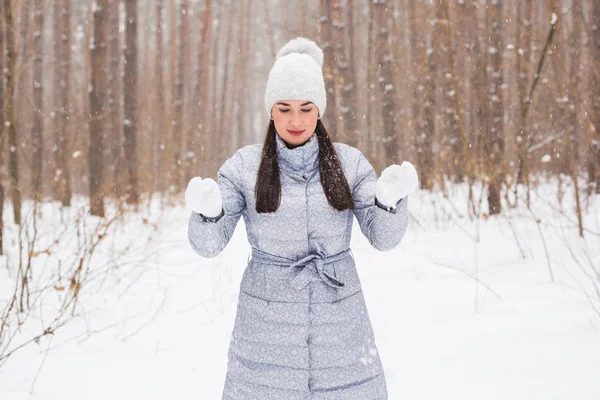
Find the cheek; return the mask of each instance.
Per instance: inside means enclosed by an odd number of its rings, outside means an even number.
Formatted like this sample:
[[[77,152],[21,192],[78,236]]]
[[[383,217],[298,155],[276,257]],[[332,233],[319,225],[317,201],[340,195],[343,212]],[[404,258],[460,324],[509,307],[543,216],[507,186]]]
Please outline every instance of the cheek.
[[[289,118],[285,114],[275,111],[274,111],[272,115],[273,115],[273,119],[276,126],[277,127],[284,127],[287,123]]]
[[[279,132],[285,131],[285,122],[280,118],[274,116],[274,121],[275,129]]]
[[[308,118],[307,117],[306,123],[308,126],[308,127],[312,128],[313,131],[315,129],[318,119],[318,114],[314,113],[316,114],[312,115]]]

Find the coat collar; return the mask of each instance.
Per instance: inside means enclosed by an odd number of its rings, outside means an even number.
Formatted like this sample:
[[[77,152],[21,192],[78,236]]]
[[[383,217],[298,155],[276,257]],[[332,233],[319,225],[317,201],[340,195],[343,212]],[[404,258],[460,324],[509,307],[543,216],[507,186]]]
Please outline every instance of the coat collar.
[[[281,169],[289,173],[302,175],[303,174],[311,173],[318,169],[318,156],[319,150],[318,139],[315,132],[307,142],[300,146],[291,149],[286,146],[286,144],[276,132],[277,149],[279,164]]]

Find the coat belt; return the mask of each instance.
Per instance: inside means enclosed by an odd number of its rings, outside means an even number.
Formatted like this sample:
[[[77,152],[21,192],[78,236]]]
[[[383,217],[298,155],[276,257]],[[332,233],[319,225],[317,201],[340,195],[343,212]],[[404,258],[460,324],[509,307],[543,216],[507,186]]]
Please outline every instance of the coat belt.
[[[283,271],[282,275],[288,274],[297,267],[302,267],[302,271],[291,281],[291,285],[297,290],[302,290],[311,280],[321,280],[330,286],[335,288],[344,287],[345,284],[324,271],[324,265],[341,260],[348,256],[351,253],[349,248],[337,254],[327,257],[314,253],[307,256],[297,261],[292,260],[265,252],[252,247],[252,260],[262,263],[273,265],[277,265],[286,267]]]

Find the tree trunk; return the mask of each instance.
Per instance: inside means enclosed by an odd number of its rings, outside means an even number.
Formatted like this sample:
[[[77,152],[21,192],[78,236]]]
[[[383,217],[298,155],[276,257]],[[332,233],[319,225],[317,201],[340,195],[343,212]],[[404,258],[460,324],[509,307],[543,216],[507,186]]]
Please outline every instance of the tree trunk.
[[[5,82],[6,86],[4,116],[3,137],[8,136],[9,154],[9,171],[11,187],[11,197],[13,204],[13,213],[15,224],[21,224],[21,192],[18,175],[18,154],[17,150],[18,142],[18,135],[15,118],[16,117],[14,100],[15,92],[15,83],[16,63],[17,55],[15,45],[15,37],[16,27],[14,24],[11,0],[4,0],[4,23],[6,34],[6,47],[5,51],[6,57]]]
[[[343,8],[341,0],[329,0],[328,17],[330,20],[331,39],[330,43],[335,65],[335,76],[339,84],[340,93],[336,92],[339,96],[339,109],[335,110],[339,117],[335,120],[341,122],[341,126],[337,125],[337,135],[336,140],[340,142],[347,143],[350,132],[349,121],[354,118],[352,110],[353,106],[346,90],[352,90],[351,81],[349,74],[350,66],[348,62],[345,45],[346,37],[345,24],[342,12]],[[337,107],[335,105],[328,110],[334,111]]]
[[[228,14],[228,31],[226,43],[226,50],[224,54],[225,63],[224,70],[222,99],[221,100],[222,112],[220,113],[219,132],[227,132],[227,135],[223,138],[221,150],[220,162],[230,156],[234,150],[234,144],[240,132],[235,128],[234,97],[234,93],[238,93],[236,90],[236,73],[239,65],[239,61],[237,49],[239,49],[239,38],[234,28],[241,26],[240,19],[241,6],[231,10]],[[232,122],[225,124],[226,119]]]
[[[435,173],[435,160],[433,146],[435,139],[434,96],[434,86],[425,37],[423,33],[425,29],[424,22],[426,16],[421,3],[410,1],[410,20],[413,50],[413,79],[414,83],[413,92],[413,125],[415,123],[417,147],[417,160],[420,182],[423,189],[429,190],[433,188]]]
[[[249,86],[249,72],[248,63],[250,62],[252,67],[255,65],[254,60],[251,56],[254,52],[252,46],[255,41],[252,31],[252,9],[251,0],[246,0],[246,25],[245,40],[243,44],[242,59],[244,63],[244,68],[242,76],[242,80],[244,85],[243,96],[243,106],[239,105],[242,112],[242,119],[245,115],[244,121],[248,121],[243,126],[242,132],[243,136],[239,139],[244,143],[239,143],[239,145],[250,143],[253,139],[254,123],[253,125],[254,113],[252,101],[252,90]]]
[[[374,113],[375,106],[373,105],[376,93],[376,84],[375,79],[377,66],[375,59],[374,33],[373,10],[373,3],[369,2],[369,11],[367,25],[367,60],[366,67],[367,71],[366,75],[366,86],[365,90],[366,96],[366,115],[362,115],[366,120],[366,130],[365,134],[366,138],[366,142],[364,146],[364,150],[368,157],[372,158],[376,152],[375,139],[376,141],[376,131]]]
[[[520,6],[525,7],[524,15],[517,20],[517,46],[518,51],[517,56],[517,82],[519,106],[519,111],[517,123],[517,134],[516,138],[517,158],[517,176],[515,184],[515,203],[518,203],[518,185],[529,185],[529,161],[528,148],[530,145],[530,139],[529,130],[527,126],[527,111],[532,101],[528,94],[531,73],[532,33],[532,2],[525,2]],[[526,205],[529,206],[529,200]]]
[[[486,13],[487,24],[489,28],[488,39],[488,78],[487,82],[488,96],[485,100],[488,108],[488,118],[484,152],[487,156],[488,198],[489,215],[500,214],[502,210],[501,202],[502,168],[502,156],[504,151],[503,124],[502,77],[502,54],[503,50],[502,39],[503,23],[502,2],[498,1],[487,4]]]
[[[335,60],[340,82],[341,92],[339,98],[339,110],[341,119],[344,127],[339,129],[339,136],[338,140],[351,145],[356,145],[357,141],[356,90],[356,70],[353,62],[354,58],[352,21],[353,15],[352,1],[348,1],[346,5],[346,13],[344,13],[344,6],[342,0],[333,0],[331,3],[331,11],[333,34]]]
[[[44,56],[42,36],[44,29],[44,13],[42,0],[35,0],[35,11],[34,30],[39,33],[34,35],[34,48],[35,54],[33,68],[33,100],[34,104],[33,117],[33,124],[31,133],[32,147],[31,171],[34,200],[36,203],[41,199],[42,189],[41,185],[43,170],[43,146],[44,142],[43,129],[43,117],[44,113],[43,100],[44,96],[43,75],[43,64]]]
[[[356,47],[354,20],[354,0],[348,0],[346,5],[347,9],[346,24],[348,25],[347,34],[345,37],[345,51],[348,55],[346,62],[347,66],[344,72],[344,82],[343,91],[344,105],[349,108],[345,115],[344,121],[347,138],[347,143],[352,146],[357,146],[359,142],[358,120],[357,116],[358,112],[358,103],[357,95],[358,87]]]
[[[439,68],[435,77],[439,82],[439,97],[440,103],[437,109],[440,114],[439,118],[441,125],[440,131],[444,140],[451,170],[445,172],[453,176],[455,182],[462,182],[465,175],[464,155],[458,119],[458,111],[455,106],[457,93],[455,83],[456,79],[453,74],[452,33],[450,28],[448,4],[446,0],[435,0],[435,23],[433,29],[433,59]]]
[[[166,110],[164,97],[165,93],[163,69],[163,26],[163,0],[156,0],[156,27],[155,34],[156,52],[154,74],[156,104],[155,115],[156,130],[158,138],[157,149],[156,147],[157,160],[155,170],[155,189],[162,193],[167,189],[167,172],[169,167],[166,162],[167,158],[167,141]]]
[[[205,121],[207,126],[208,131],[211,135],[218,131],[218,127],[219,120],[218,116],[222,105],[219,102],[219,73],[221,62],[221,39],[222,31],[225,19],[225,8],[222,2],[214,2],[216,10],[215,21],[216,25],[214,34],[212,36],[213,41],[212,44],[214,51],[214,55],[211,60],[211,87],[207,99],[210,99],[207,105],[208,114]],[[220,151],[220,144],[211,140],[207,140],[205,144],[206,164],[206,171],[202,177],[215,176],[219,167]]]
[[[230,112],[227,106],[227,96],[229,91],[231,70],[230,56],[233,40],[234,42],[233,34],[234,22],[233,11],[228,10],[225,14],[226,18],[223,19],[226,29],[224,39],[225,43],[225,47],[223,50],[223,57],[224,62],[219,65],[222,67],[222,80],[220,97],[218,107],[218,126],[216,131],[221,135],[225,133],[225,115]],[[217,147],[218,163],[228,156],[229,150],[229,141],[227,139],[219,141]],[[227,135],[231,135],[231,132],[227,132]]]
[[[394,163],[398,163],[398,132],[396,121],[395,89],[393,75],[393,65],[394,59],[392,53],[388,35],[389,29],[389,9],[385,2],[381,1],[373,4],[373,11],[374,25],[376,33],[375,45],[376,59],[378,63],[377,78],[378,85],[380,89],[382,102],[381,109],[381,114],[384,128],[382,141],[385,149],[385,166]]]
[[[208,119],[210,114],[208,98],[210,91],[209,71],[210,67],[210,60],[212,37],[212,0],[206,0],[202,16],[202,24],[200,32],[200,38],[198,54],[198,71],[196,75],[195,87],[193,92],[194,106],[197,111],[191,114],[197,116],[194,120],[194,136],[189,139],[188,146],[188,151],[192,153],[187,173],[186,182],[195,176],[202,174],[199,170],[198,162],[205,160],[205,149],[209,142]]]
[[[70,142],[69,133],[71,107],[69,103],[69,91],[71,56],[71,43],[70,39],[71,33],[70,23],[71,9],[70,0],[57,0],[54,4],[54,42],[55,62],[53,94],[55,98],[54,113],[54,131],[55,167],[54,179],[56,184],[55,189],[55,199],[60,200],[63,206],[67,207],[71,205],[71,191],[70,172],[68,161]]]
[[[581,25],[585,22],[578,18],[582,15],[577,4],[572,4],[573,11],[569,16],[571,20],[569,32],[565,32],[565,37],[567,40],[565,59],[569,61],[569,69],[570,73],[566,75],[568,80],[568,101],[570,106],[567,107],[568,115],[568,119],[566,139],[567,161],[569,170],[574,187],[576,215],[578,220],[579,236],[584,237],[582,210],[579,187],[579,171],[577,165],[577,160],[579,159],[578,144],[578,138],[580,138],[583,132],[582,126],[579,121],[578,112],[581,108],[581,96],[579,88],[580,84],[580,72],[582,45]],[[563,18],[563,26],[565,21]]]
[[[330,13],[331,7],[331,0],[325,0],[321,2],[321,17],[320,21],[321,37],[321,45],[324,55],[324,60],[323,71],[326,93],[326,98],[327,106],[326,113],[321,119],[331,138],[337,140],[338,135],[337,122],[337,112],[336,107],[337,95],[335,79],[337,75],[335,68],[335,58],[333,46],[332,22]]]
[[[0,57],[0,165],[4,165],[4,155],[3,151],[4,147],[3,145],[4,141],[4,95],[5,67],[4,65],[5,57]],[[4,215],[4,187],[1,179],[0,182],[0,255],[4,255],[3,248]],[[0,18],[0,54],[4,56],[4,18]],[[0,16],[5,16],[4,9],[4,1],[0,0]]]
[[[137,47],[137,19],[138,15],[137,0],[125,0],[126,42],[125,56],[124,87],[124,115],[125,119],[123,124],[124,138],[123,152],[127,155],[125,162],[127,166],[127,204],[138,204],[139,200],[137,167],[138,163],[137,150],[137,128],[138,124],[137,83],[138,78]]]
[[[591,59],[592,65],[590,69],[592,76],[593,85],[592,86],[593,93],[592,98],[592,111],[591,122],[592,138],[589,167],[590,182],[595,186],[595,193],[600,195],[600,1],[597,0],[593,2],[593,7],[591,11],[591,26],[595,27],[592,33],[592,37],[590,41],[592,55]]]
[[[20,28],[20,37],[16,40],[15,45],[19,47],[17,64],[20,65],[28,62],[28,54],[31,30],[30,27],[31,0],[22,0],[18,2],[21,6],[17,13],[16,25]]]
[[[180,62],[178,39],[179,32],[177,25],[179,11],[175,1],[169,1],[169,8],[168,30],[169,56],[168,64],[169,80],[169,102],[167,106],[167,119],[169,122],[168,130],[167,155],[169,173],[168,178],[168,183],[169,193],[172,190],[178,191],[179,175],[179,165],[181,150],[181,141],[179,119],[178,112],[179,108],[178,93],[178,80],[179,78],[178,69]]]
[[[13,78],[15,88],[14,89],[15,119],[16,129],[20,137],[24,137],[24,132],[30,132],[33,127],[33,120],[30,115],[24,114],[22,104],[28,103],[27,110],[31,110],[32,106],[33,100],[30,96],[32,73],[31,65],[33,61],[34,54],[28,54],[31,48],[32,34],[31,11],[33,8],[31,4],[32,0],[20,0],[13,3],[13,22],[16,26],[15,37],[15,50],[16,54],[15,71]],[[22,159],[26,160],[29,154],[23,150],[24,140],[18,150],[17,160]],[[19,175],[23,175],[21,166]]]
[[[457,29],[457,40],[462,46],[456,45],[456,60],[460,60],[456,65],[464,70],[461,78],[464,96],[465,121],[464,126],[466,134],[465,145],[468,150],[467,163],[471,178],[469,185],[469,211],[474,216],[479,214],[473,194],[473,184],[476,178],[481,177],[483,160],[481,143],[485,130],[486,114],[485,99],[486,84],[485,86],[486,75],[485,71],[486,65],[484,46],[480,37],[485,36],[486,32],[479,24],[477,0],[467,0],[458,4],[454,3],[457,16],[457,24],[460,24],[460,29]]]
[[[104,162],[107,168],[107,174],[106,179],[107,186],[112,188],[111,192],[118,198],[122,197],[124,189],[124,182],[122,144],[122,116],[121,109],[122,105],[121,62],[121,54],[120,13],[120,0],[109,0],[109,24],[110,28],[109,32],[108,43],[110,62],[109,60],[108,81],[109,88],[108,95],[108,104],[109,110],[106,122],[105,136],[107,152]]]
[[[179,13],[180,19],[178,35],[177,68],[177,73],[173,89],[175,90],[173,106],[173,121],[171,125],[173,129],[172,137],[174,144],[174,159],[175,173],[172,177],[175,190],[177,192],[183,188],[184,173],[183,168],[184,164],[184,155],[183,151],[185,124],[184,102],[185,100],[185,83],[187,78],[186,69],[189,63],[189,54],[188,49],[189,45],[189,31],[188,0],[181,0]]]
[[[447,0],[440,0],[440,6],[441,10],[440,17],[441,24],[448,24],[443,34],[448,36],[445,40],[445,50],[448,69],[445,73],[451,77],[449,79],[446,74],[443,78],[448,79],[447,85],[448,108],[453,111],[453,116],[449,119],[456,124],[457,134],[456,143],[451,144],[453,146],[455,173],[459,182],[462,182],[466,176],[470,189],[474,180],[473,171],[473,151],[469,151],[469,139],[465,125],[464,116],[463,97],[466,91],[462,90],[459,84],[455,55],[460,56],[455,45],[454,36],[453,21],[450,17],[449,5]]]
[[[94,43],[91,51],[92,83],[90,91],[90,144],[89,153],[90,211],[92,215],[104,217],[104,201],[105,189],[103,173],[103,154],[104,150],[103,137],[106,120],[105,113],[106,109],[108,85],[108,75],[107,71],[108,61],[107,45],[108,31],[108,0],[97,0],[97,5],[93,15],[94,27]]]
[[[271,57],[274,60],[276,56],[276,52],[274,38],[274,34],[273,29],[272,20],[269,13],[269,9],[267,0],[263,0],[263,4],[265,12],[265,16],[269,41]]]
[[[245,34],[248,21],[247,15],[249,10],[246,7],[246,1],[240,1],[238,23],[238,29],[236,41],[237,45],[237,51],[234,51],[234,83],[233,91],[231,97],[232,111],[231,109],[233,131],[231,133],[231,152],[235,152],[242,145],[242,138],[247,127],[244,126],[244,109],[241,105],[244,103],[246,90],[244,88],[246,84],[244,76],[245,75],[247,58],[246,51],[247,51],[246,36]]]

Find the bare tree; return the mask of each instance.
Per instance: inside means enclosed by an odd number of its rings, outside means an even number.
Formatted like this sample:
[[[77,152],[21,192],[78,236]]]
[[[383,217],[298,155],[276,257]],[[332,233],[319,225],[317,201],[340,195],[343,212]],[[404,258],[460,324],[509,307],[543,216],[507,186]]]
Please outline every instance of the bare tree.
[[[188,0],[182,0],[180,4],[179,15],[179,22],[175,22],[179,29],[175,30],[178,34],[172,40],[178,40],[178,45],[177,52],[171,52],[177,56],[175,81],[173,83],[173,87],[174,91],[172,104],[173,110],[173,118],[171,124],[173,130],[171,135],[173,142],[173,153],[174,159],[173,164],[175,168],[172,178],[175,189],[178,190],[183,187],[183,159],[184,105],[184,93],[186,78],[186,67],[189,62],[189,54],[188,50],[189,36],[189,31]],[[176,16],[172,21],[177,21]]]
[[[4,18],[0,18],[0,56],[0,81],[0,165],[3,165],[4,133],[3,126],[4,128],[4,93],[5,71],[4,63],[5,59],[4,54],[5,54],[4,45]],[[0,179],[0,255],[4,255],[3,246],[4,216],[4,187]],[[4,1],[0,1],[0,15],[5,15],[4,10]]]
[[[247,59],[246,28],[249,22],[248,18],[249,10],[245,1],[241,1],[239,6],[238,29],[236,40],[237,48],[233,53],[234,61],[234,79],[232,95],[230,97],[233,128],[231,133],[230,154],[232,153],[242,145],[242,138],[245,129],[248,129],[244,125],[244,109],[242,106],[246,96],[245,81],[245,73],[247,65]]]
[[[433,147],[435,141],[434,94],[434,82],[432,72],[430,68],[430,56],[425,36],[427,15],[423,5],[417,4],[417,2],[410,2],[410,21],[413,58],[412,74],[413,86],[413,124],[415,128],[415,138],[417,145],[417,160],[420,182],[423,189],[433,189],[435,174],[435,161]]]
[[[377,97],[376,82],[376,74],[377,64],[375,58],[374,33],[373,10],[372,3],[369,6],[369,16],[367,19],[367,45],[366,56],[367,60],[366,71],[366,89],[365,91],[367,100],[366,103],[366,114],[363,115],[367,128],[366,134],[367,138],[365,146],[363,147],[364,151],[372,157],[376,152],[377,148],[375,144],[378,119],[374,116],[376,108],[373,100]]]
[[[6,155],[11,188],[21,189],[19,178],[31,176],[31,196],[38,200],[44,187],[43,174],[53,175],[55,198],[70,206],[72,193],[85,193],[88,183],[102,188],[103,199],[114,195],[119,202],[137,202],[144,191],[177,194],[193,175],[212,176],[227,156],[244,144],[262,140],[262,91],[278,45],[298,34],[317,35],[325,56],[324,72],[329,106],[323,121],[334,139],[359,147],[372,160],[376,171],[407,156],[415,158],[423,189],[433,189],[438,182],[443,190],[447,176],[460,182],[467,178],[472,215],[479,215],[471,188],[480,181],[489,185],[490,213],[499,213],[502,196],[512,205],[538,173],[566,173],[573,179],[588,179],[588,197],[579,198],[582,215],[591,195],[600,185],[600,144],[598,101],[600,41],[597,3],[562,0],[561,46],[547,47],[550,32],[546,22],[554,0],[537,3],[513,0],[503,2],[474,0],[417,2],[406,0],[379,0],[363,4],[354,0],[329,0],[276,8],[270,0],[215,1],[107,0],[90,6],[79,0],[11,2],[17,74],[11,75],[15,131],[32,132],[27,138],[11,136],[5,127],[5,150],[18,149]],[[107,39],[89,51],[82,43],[94,35],[98,23],[86,24],[94,12],[94,20],[107,3]],[[578,63],[583,70],[563,83],[543,76],[557,68],[572,73]],[[89,147],[89,162],[101,154],[101,181],[96,170],[81,162],[81,148]],[[548,71],[542,69],[545,53],[550,60],[555,50],[565,59]],[[51,150],[53,163],[45,173],[43,150]],[[52,38],[39,34],[42,25],[51,21]],[[566,99],[570,102],[547,104],[536,99]],[[49,77],[43,70],[45,60],[53,60]],[[53,13],[48,17],[39,12],[45,3]],[[104,90],[102,85],[102,67],[108,76]],[[87,130],[89,122],[90,136],[69,134]],[[150,173],[138,176],[137,168],[146,168]],[[226,131],[226,141],[213,139]],[[0,101],[7,104],[9,96],[3,92]],[[541,150],[553,158],[535,156]],[[44,97],[52,105],[44,111]],[[102,133],[102,143],[94,136],[97,131]],[[2,57],[3,72],[9,59]],[[134,37],[134,31],[151,33]],[[30,194],[25,184],[22,198]],[[49,78],[53,87],[42,87]]]
[[[467,0],[455,5],[456,24],[462,27],[456,30],[457,34],[457,44],[463,44],[456,46],[457,56],[457,74],[462,71],[461,78],[457,85],[458,92],[464,93],[464,108],[466,112],[458,115],[464,115],[464,127],[466,132],[465,145],[467,152],[466,160],[468,173],[470,177],[469,190],[469,210],[472,216],[480,215],[473,192],[473,182],[482,176],[483,165],[482,138],[485,132],[486,116],[486,109],[483,99],[486,93],[485,52],[482,38],[485,32],[485,25],[479,23],[478,8],[478,0]]]
[[[190,134],[188,144],[188,152],[193,153],[192,157],[188,158],[189,164],[186,174],[186,182],[190,180],[193,176],[198,175],[198,160],[204,160],[205,154],[204,150],[209,133],[208,129],[209,103],[207,100],[210,92],[209,77],[210,61],[212,37],[211,38],[212,28],[212,1],[208,0],[204,2],[204,8],[202,13],[199,44],[197,69],[192,97],[195,112],[191,113],[194,123],[193,129]]]
[[[171,193],[174,188],[173,184],[177,179],[179,168],[178,162],[181,145],[178,134],[179,130],[175,127],[178,123],[176,114],[178,68],[178,53],[179,49],[178,42],[178,17],[177,2],[173,1],[168,1],[164,11],[168,13],[167,24],[165,30],[167,36],[168,50],[165,51],[168,56],[168,62],[166,87],[167,103],[165,114],[168,124],[166,133],[167,137],[165,152],[168,167],[166,192]]]
[[[577,107],[580,103],[579,83],[580,79],[580,73],[579,69],[581,48],[581,21],[574,21],[574,18],[580,13],[574,12],[569,14],[571,20],[570,25],[567,17],[558,18],[558,26],[559,32],[558,45],[554,59],[558,90],[561,95],[558,99],[558,104],[562,122],[559,126],[565,131],[565,138],[563,142],[564,154],[564,168],[572,180],[574,188],[576,212],[579,228],[579,234],[583,237],[583,227],[581,203],[579,188],[579,175],[576,160],[578,159],[577,138],[581,131],[580,125],[577,113]],[[572,6],[577,10],[577,3]]]
[[[582,22],[579,2],[573,2],[572,7],[573,11],[570,16],[570,27],[567,38],[568,42],[568,58],[570,62],[568,78],[569,83],[569,101],[575,105],[568,108],[568,118],[569,122],[566,136],[567,160],[574,188],[576,213],[578,222],[579,233],[582,238],[584,236],[583,223],[583,216],[579,184],[579,169],[576,160],[580,158],[578,146],[579,144],[578,138],[582,137],[583,131],[583,127],[578,114],[582,103],[580,89],[581,76],[582,30]]]
[[[451,165],[451,171],[447,171],[460,183],[464,178],[465,172],[465,156],[462,145],[463,139],[459,127],[459,117],[456,100],[458,96],[453,68],[453,62],[452,33],[450,29],[448,3],[444,0],[436,0],[434,4],[435,10],[435,16],[433,24],[433,30],[432,61],[437,65],[437,73],[434,78],[440,83],[437,85],[439,106],[437,108],[439,115],[441,139],[444,148],[448,150],[449,156],[441,157],[448,160],[447,165]]]
[[[271,16],[270,16],[268,4],[267,5],[268,0],[263,0],[263,5],[265,13],[265,17],[267,26],[270,49],[270,52],[272,59],[275,59],[276,53],[274,38],[274,33]]]
[[[156,53],[154,71],[154,75],[156,106],[154,113],[156,129],[158,133],[153,135],[153,137],[158,136],[156,150],[157,158],[154,170],[155,174],[155,188],[160,192],[165,192],[167,185],[167,175],[164,171],[171,167],[167,163],[166,150],[168,139],[166,133],[166,109],[164,97],[166,92],[164,80],[163,67],[163,4],[163,0],[156,0],[156,18],[155,37]]]
[[[600,195],[600,2],[596,0],[593,3],[593,7],[591,11],[591,25],[593,28],[590,41],[592,56],[592,68],[589,69],[592,76],[592,117],[591,130],[592,132],[591,139],[589,169],[589,180],[595,187],[595,193]]]
[[[501,190],[503,181],[502,172],[502,155],[504,151],[503,123],[504,111],[502,99],[502,54],[503,50],[502,33],[503,26],[502,1],[487,3],[486,14],[487,25],[489,30],[487,41],[487,90],[487,95],[484,101],[488,111],[487,115],[488,119],[484,142],[484,149],[486,156],[488,187],[488,215],[500,214],[502,210],[501,201]]]
[[[121,0],[109,0],[108,17],[110,26],[108,36],[109,65],[108,74],[107,109],[106,128],[104,132],[104,138],[106,145],[106,153],[104,163],[106,165],[107,173],[106,180],[117,197],[121,197],[123,193],[124,179],[123,169],[122,138],[122,97],[121,54],[122,50],[120,29],[121,5]]]
[[[244,103],[239,106],[239,125],[241,129],[240,141],[238,141],[238,147],[252,140],[252,134],[254,117],[253,108],[254,110],[252,91],[249,78],[249,65],[252,66],[252,59],[251,55],[254,54],[252,46],[254,42],[254,38],[252,30],[252,7],[251,0],[246,0],[245,27],[244,40],[242,43],[241,59],[243,63],[243,69],[241,79],[242,84],[244,88],[241,99]]]
[[[350,121],[356,118],[352,114],[352,104],[349,97],[347,91],[353,90],[351,84],[352,79],[349,74],[350,68],[346,51],[345,41],[346,32],[343,11],[343,6],[341,0],[329,0],[328,18],[330,19],[331,40],[330,45],[334,56],[333,59],[335,63],[335,70],[339,84],[339,118],[343,125],[337,128],[337,136],[336,140],[343,142],[348,142],[348,137],[352,129],[349,125]]]
[[[325,84],[327,104],[328,104],[327,113],[323,116],[322,120],[332,138],[337,138],[338,133],[337,122],[337,86],[335,80],[337,76],[333,43],[332,23],[331,12],[331,0],[326,0],[321,2],[321,17],[320,19],[321,45],[324,55],[324,59],[323,72]]]
[[[11,197],[13,204],[13,214],[15,223],[21,224],[21,191],[18,176],[18,154],[17,149],[18,133],[16,128],[14,99],[15,95],[15,79],[17,55],[15,41],[15,36],[16,28],[13,17],[13,3],[9,0],[4,0],[4,25],[6,33],[6,48],[5,52],[6,56],[5,81],[6,86],[4,110],[4,123],[2,137],[0,141],[0,149],[4,138],[8,135],[9,155],[9,171],[11,187]],[[0,157],[0,165],[2,165],[2,160]]]
[[[124,152],[127,156],[126,162],[127,168],[127,204],[138,204],[139,200],[137,166],[138,162],[137,151],[138,102],[137,85],[138,78],[137,47],[137,27],[138,7],[137,0],[125,0],[126,19],[126,34],[125,64],[124,83],[124,115],[125,119],[123,124],[124,136]]]
[[[54,85],[52,89],[54,97],[54,135],[55,163],[54,180],[56,184],[55,189],[55,198],[61,201],[64,206],[71,206],[71,192],[70,171],[68,160],[70,138],[68,133],[70,124],[71,112],[71,106],[69,100],[69,96],[71,73],[71,0],[55,0],[54,5],[54,53],[55,57],[54,68]]]
[[[447,113],[451,115],[449,123],[452,125],[450,129],[454,135],[451,142],[453,157],[454,172],[458,181],[462,182],[466,176],[469,186],[469,199],[472,199],[472,189],[474,178],[473,167],[472,167],[474,160],[470,153],[468,144],[469,139],[465,126],[465,110],[463,106],[463,97],[465,93],[464,88],[459,86],[458,73],[455,54],[459,51],[454,43],[455,31],[453,22],[450,16],[450,8],[447,0],[438,0],[439,10],[436,23],[445,27],[438,33],[446,38],[441,40],[443,44],[442,52],[444,53],[443,62],[447,63],[447,69],[444,70],[443,78],[446,82],[444,96],[447,101]]]
[[[90,211],[92,215],[104,217],[104,197],[105,193],[103,167],[103,156],[104,146],[103,137],[106,118],[106,111],[108,84],[108,54],[107,50],[108,28],[108,10],[109,4],[108,0],[98,0],[95,10],[93,11],[94,31],[93,45],[91,47],[91,57],[92,79],[90,91],[90,140],[89,155]]]
[[[410,93],[413,84],[411,80],[411,74],[412,56],[410,38],[409,8],[405,0],[396,0],[394,3],[394,8],[390,22],[390,37],[389,42],[391,47],[390,53],[394,59],[393,67],[394,87],[396,108],[397,140],[398,151],[400,159],[415,162],[416,157],[416,153],[412,147],[412,126],[413,122],[411,113],[412,107],[412,97]],[[357,43],[361,40],[356,39]]]
[[[33,123],[31,133],[32,151],[31,168],[32,184],[34,195],[34,200],[37,202],[41,197],[41,187],[43,168],[43,147],[44,141],[43,128],[43,121],[44,107],[43,102],[44,96],[43,73],[44,50],[43,48],[44,14],[44,4],[43,0],[35,0],[35,9],[34,13],[35,17],[34,24],[35,28],[34,39],[34,48],[35,54],[33,68],[33,97],[34,105],[32,113],[33,115]]]
[[[17,47],[19,47],[17,64],[25,63],[27,60],[27,54],[29,46],[31,29],[30,25],[31,5],[31,0],[22,0],[15,5],[21,5],[20,10],[17,10],[16,26],[20,27],[20,34],[18,39],[16,39],[16,43]]]
[[[528,106],[532,100],[529,96],[528,90],[532,77],[530,61],[532,51],[531,47],[532,43],[532,27],[533,21],[532,6],[532,2],[525,2],[519,6],[525,8],[522,17],[520,15],[517,21],[517,54],[516,63],[518,99],[518,112],[516,144],[517,152],[517,178],[515,184],[515,194],[518,194],[518,185],[523,184],[529,186],[529,155],[528,148],[530,144],[530,138],[527,120]],[[527,198],[529,203],[529,189]]]
[[[560,142],[563,155],[563,160],[560,171],[570,176],[574,186],[576,211],[579,228],[579,235],[583,237],[583,227],[578,170],[576,163],[577,157],[577,136],[579,132],[578,119],[576,110],[580,102],[579,85],[580,74],[579,69],[579,57],[577,53],[581,51],[579,41],[580,29],[576,26],[582,22],[572,22],[569,30],[568,20],[553,13],[553,17],[556,21],[557,29],[559,33],[558,37],[552,48],[553,57],[552,62],[554,69],[556,90],[558,94],[556,105],[556,111],[558,116],[556,125],[560,131],[565,133],[565,140]],[[551,7],[554,11],[554,3]]]
[[[389,41],[389,10],[386,1],[373,2],[373,14],[375,34],[375,56],[378,64],[378,68],[376,77],[381,93],[382,102],[381,107],[381,114],[384,128],[382,141],[385,149],[385,164],[398,163],[398,127],[396,123],[396,116],[395,91],[393,73],[393,67],[394,59]]]
[[[357,97],[358,86],[356,50],[356,46],[354,20],[354,0],[347,0],[346,9],[346,19],[344,25],[348,29],[341,29],[344,37],[343,57],[338,68],[343,75],[343,87],[341,108],[343,106],[344,124],[346,135],[346,142],[350,145],[357,146],[359,141],[358,122],[357,118],[358,108],[358,95]]]
[[[226,27],[224,39],[223,59],[220,96],[218,108],[217,131],[219,134],[223,134],[225,127],[225,115],[230,112],[230,107],[228,107],[228,100],[231,96],[230,81],[230,76],[232,73],[232,63],[230,62],[232,45],[235,40],[233,36],[234,28],[234,11],[227,10],[224,22]],[[220,140],[217,144],[217,150],[218,160],[217,165],[222,160],[229,155],[230,150],[229,146],[230,142],[227,140]]]
[[[211,70],[210,75],[211,86],[207,96],[208,102],[207,107],[210,111],[207,115],[203,125],[206,125],[209,132],[219,132],[219,120],[218,116],[221,111],[222,104],[219,101],[219,69],[223,65],[221,53],[221,39],[223,26],[226,19],[224,15],[226,10],[224,2],[214,2],[215,12],[213,21],[215,22],[214,31],[211,35],[212,42],[211,43],[211,51],[212,57],[210,65]],[[217,171],[221,152],[220,151],[219,143],[215,143],[215,141],[208,140],[204,142],[205,147],[206,163],[205,174],[202,176],[210,176]],[[270,24],[268,17],[267,24]]]

